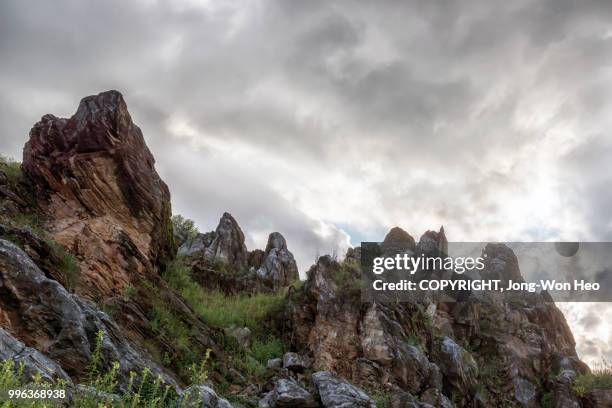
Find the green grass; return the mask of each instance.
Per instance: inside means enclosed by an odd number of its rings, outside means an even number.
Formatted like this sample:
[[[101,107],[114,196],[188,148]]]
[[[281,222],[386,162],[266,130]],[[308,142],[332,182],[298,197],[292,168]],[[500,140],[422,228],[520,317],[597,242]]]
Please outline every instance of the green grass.
[[[228,327],[232,325],[249,327],[253,331],[258,329],[262,320],[283,304],[285,296],[284,291],[271,294],[267,293],[260,293],[252,295],[246,295],[228,296],[222,293],[208,291],[203,288],[191,278],[191,270],[184,262],[184,258],[178,258],[169,265],[164,273],[164,277],[170,285],[180,293],[189,303],[192,307],[208,324],[222,328]]]
[[[62,275],[62,281],[67,289],[70,291],[74,291],[79,282],[80,276],[80,269],[76,258],[63,246],[57,242],[51,239],[47,239],[46,242],[57,254],[60,257],[61,261],[58,265],[54,265],[58,268]]]
[[[21,181],[22,177],[21,163],[0,154],[0,171],[4,172],[8,179],[9,183],[14,185]]]
[[[122,292],[124,297],[129,300],[133,299],[137,293],[138,289],[131,284],[129,284],[125,286]]]
[[[541,402],[542,408],[553,408],[554,406],[554,398],[552,393],[551,392],[547,392],[542,395]]]
[[[103,370],[101,346],[104,340],[105,333],[98,332],[95,347],[88,365],[86,386],[95,391],[88,393],[75,393],[71,406],[86,408],[112,407],[117,408],[163,408],[176,406],[178,395],[169,385],[163,385],[160,376],[154,376],[146,366],[138,373],[130,372],[129,381],[123,393],[119,392],[118,381],[119,363],[115,362],[107,370]],[[40,375],[35,375],[31,379],[24,377],[24,365],[16,366],[13,360],[0,361],[0,396],[5,395],[8,389],[23,389],[27,387],[34,389],[65,390],[67,384],[63,381],[55,381],[47,382],[42,380]],[[0,402],[0,408],[47,408],[63,406],[61,402],[46,400],[9,400]],[[192,376],[193,384],[202,382],[208,379],[209,351],[202,361],[192,366]]]
[[[193,334],[184,322],[177,316],[160,300],[154,306],[150,313],[151,328],[156,333],[158,338],[170,344],[171,354],[169,355],[160,356],[163,364],[170,368],[177,368],[182,378],[190,377],[189,369],[195,363],[199,362],[201,358],[197,348],[194,344],[193,338]],[[160,353],[152,341],[147,346],[151,354],[159,356]]]
[[[260,340],[256,339],[251,346],[251,352],[253,357],[262,364],[266,365],[268,360],[282,357],[284,349],[284,346],[282,342],[278,337],[270,336],[264,340]]]
[[[583,397],[589,392],[593,390],[612,389],[612,366],[605,363],[599,368],[595,369],[590,373],[577,375],[572,385],[572,389],[578,396]]]
[[[30,213],[18,213],[9,220],[16,226],[29,229],[33,234],[42,239],[49,237],[47,231],[43,228],[39,218],[36,214]]]

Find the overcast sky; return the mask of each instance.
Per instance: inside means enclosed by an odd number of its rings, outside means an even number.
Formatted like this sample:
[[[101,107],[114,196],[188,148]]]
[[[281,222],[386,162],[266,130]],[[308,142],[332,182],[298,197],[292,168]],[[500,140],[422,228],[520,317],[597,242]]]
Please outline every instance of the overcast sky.
[[[39,1],[17,0],[0,2],[0,152],[18,158],[31,126],[46,112],[70,117],[83,96],[110,89],[121,90],[157,161],[157,169],[171,189],[174,211],[195,220],[202,231],[214,229],[223,211],[232,212],[246,233],[249,248],[264,247],[268,233],[277,229],[285,235],[303,274],[318,254],[334,252],[342,255],[349,244],[381,239],[389,227],[399,225],[417,237],[444,224],[449,240],[582,240],[595,241],[612,239],[612,64],[612,2],[580,0],[452,1],[173,1]],[[612,331],[599,305],[565,305],[564,309],[575,331],[581,355],[593,363],[605,353],[612,360]]]

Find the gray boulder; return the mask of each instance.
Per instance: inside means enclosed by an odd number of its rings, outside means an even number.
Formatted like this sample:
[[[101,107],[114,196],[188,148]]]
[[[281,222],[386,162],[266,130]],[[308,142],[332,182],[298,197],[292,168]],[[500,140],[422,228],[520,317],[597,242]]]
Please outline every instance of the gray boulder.
[[[225,335],[234,339],[235,339],[239,346],[246,348],[250,347],[251,335],[251,330],[247,327],[241,327],[231,326],[224,329]]]
[[[199,384],[197,385],[193,385],[186,389],[184,391],[177,402],[177,408],[232,408],[232,405],[226,400],[218,396],[213,388],[205,384]]]
[[[49,382],[56,380],[64,380],[68,384],[72,384],[72,381],[66,372],[61,367],[61,366],[34,348],[28,347],[27,346],[0,327],[0,361],[13,360],[17,370],[22,364],[23,370],[24,380],[29,381],[35,374],[39,374],[44,381]]]
[[[328,371],[321,371],[313,374],[312,379],[319,393],[323,407],[328,408],[376,408],[375,402],[362,390],[356,387],[344,380],[337,378]]]
[[[292,379],[280,379],[275,383],[275,387],[271,395],[270,402],[270,406],[276,408],[314,408],[318,406],[318,404],[312,394],[310,393],[299,385]]]
[[[284,361],[280,358],[276,358],[272,359],[269,359],[267,362],[267,368],[270,369],[278,369],[282,368],[283,362]]]
[[[299,279],[299,275],[296,262],[292,253],[288,250],[285,238],[279,232],[274,232],[269,235],[268,241],[264,255],[264,259],[262,264],[256,271],[257,275],[265,281],[269,282],[270,286],[275,288],[287,286]]]
[[[198,233],[196,237],[192,239],[187,239],[183,241],[180,245],[178,249],[178,254],[192,256],[204,253],[205,249],[212,244],[215,236],[215,232],[209,232],[204,234]]]
[[[292,352],[284,353],[283,360],[283,367],[291,371],[296,372],[303,372],[307,366],[306,362],[301,356],[296,353]]]
[[[269,392],[258,402],[258,408],[272,408],[272,399],[274,394],[274,390],[273,390]]]
[[[553,388],[553,406],[556,408],[578,408],[582,407],[581,402],[572,390],[572,384],[577,374],[573,369],[564,369],[552,380]]]

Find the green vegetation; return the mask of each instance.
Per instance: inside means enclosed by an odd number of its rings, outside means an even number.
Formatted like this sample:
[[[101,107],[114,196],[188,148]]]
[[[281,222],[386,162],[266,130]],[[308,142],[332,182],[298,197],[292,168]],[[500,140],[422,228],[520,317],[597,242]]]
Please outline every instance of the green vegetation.
[[[127,284],[123,289],[123,296],[127,299],[129,300],[134,298],[134,297],[137,293],[137,288],[132,285],[133,284]]]
[[[51,239],[47,239],[46,242],[56,253],[61,260],[59,264],[54,265],[60,272],[62,276],[62,281],[65,287],[70,291],[74,291],[74,290],[78,284],[80,277],[80,269],[78,263],[73,255],[64,248],[66,247]]]
[[[273,336],[268,336],[264,341],[258,340],[254,340],[251,346],[251,351],[252,355],[256,360],[265,365],[268,360],[275,358],[280,358],[283,354],[284,346],[281,340]]]
[[[183,379],[191,376],[190,369],[193,365],[198,363],[200,359],[200,348],[196,346],[195,335],[190,329],[162,300],[158,300],[154,305],[150,312],[149,319],[151,323],[151,328],[156,334],[156,342],[151,341],[145,344],[153,356],[169,368],[175,368]],[[157,343],[165,343],[169,345],[170,354],[165,353],[162,355],[158,348]]]
[[[128,385],[123,393],[117,394],[119,390],[118,383],[119,363],[115,362],[107,371],[102,371],[102,357],[101,346],[104,340],[104,331],[97,334],[95,348],[88,366],[87,381],[83,390],[74,393],[72,405],[84,408],[112,407],[117,408],[158,408],[176,406],[177,393],[169,386],[162,384],[161,376],[154,376],[148,368],[144,368],[140,374],[130,372]],[[63,381],[48,382],[42,380],[40,375],[36,375],[29,381],[24,375],[24,367],[21,363],[17,368],[13,360],[8,360],[0,363],[0,394],[5,396],[8,389],[22,389],[65,390],[67,384]],[[26,407],[31,408],[58,407],[62,406],[62,402],[57,400],[8,400],[0,403],[0,408],[17,408]],[[208,379],[208,360],[210,355],[208,351],[203,361],[193,367],[192,383],[199,383]]]
[[[184,258],[179,257],[168,266],[164,274],[166,281],[184,297],[198,314],[209,324],[221,328],[233,325],[240,326],[246,326],[253,330],[258,329],[261,321],[273,311],[282,305],[285,295],[283,291],[271,294],[265,293],[260,293],[253,295],[246,295],[228,296],[222,293],[207,291],[191,279],[191,269],[186,264]]]
[[[8,390],[58,390],[65,389],[65,381],[57,381],[53,383],[46,382],[42,380],[42,376],[39,374],[34,375],[30,381],[25,381],[23,363],[16,367],[14,360],[7,360],[0,363],[0,395],[4,398],[9,397]],[[50,404],[48,400],[10,400],[0,401],[0,408],[19,408],[23,407],[34,408],[43,408],[55,406],[60,406],[60,404]]]
[[[170,284],[209,325],[221,328],[233,326],[248,327],[252,333],[251,346],[247,348],[240,347],[234,338],[226,336],[218,340],[225,353],[225,363],[216,365],[214,369],[222,375],[225,381],[218,385],[221,394],[229,394],[228,384],[240,384],[245,386],[249,384],[266,382],[271,374],[266,367],[268,359],[281,357],[285,348],[281,339],[264,332],[262,324],[266,317],[282,306],[285,299],[285,291],[272,294],[262,293],[251,295],[228,296],[220,292],[208,291],[191,278],[191,269],[187,264],[186,258],[180,257],[169,264],[163,275],[164,279]],[[173,344],[177,355],[171,357],[172,362],[193,352],[189,342],[189,332],[180,321],[159,306],[155,308],[157,317],[154,321],[158,330],[166,330]],[[239,395],[232,396],[239,399]]]
[[[21,213],[12,217],[10,220],[16,226],[29,229],[33,234],[42,239],[49,237],[47,231],[45,231],[39,218],[36,214],[30,213]]]
[[[339,264],[339,268],[331,277],[334,283],[340,288],[342,288],[342,292],[349,294],[349,295],[359,293],[361,292],[361,275],[359,262],[352,260],[345,260]]]
[[[601,367],[593,370],[591,373],[583,374],[578,375],[575,379],[572,386],[573,390],[578,396],[583,397],[589,392],[593,390],[608,389],[612,389],[612,366],[604,362]]]
[[[542,408],[553,408],[554,404],[553,394],[551,392],[547,392],[542,395],[541,402]]]
[[[15,185],[22,180],[22,176],[21,163],[16,161],[11,158],[6,157],[0,154],[0,171],[6,174],[8,180],[11,185]]]
[[[195,225],[195,222],[180,215],[175,215],[171,217],[171,221],[174,233],[182,240],[185,242],[192,242],[197,236],[199,232]]]

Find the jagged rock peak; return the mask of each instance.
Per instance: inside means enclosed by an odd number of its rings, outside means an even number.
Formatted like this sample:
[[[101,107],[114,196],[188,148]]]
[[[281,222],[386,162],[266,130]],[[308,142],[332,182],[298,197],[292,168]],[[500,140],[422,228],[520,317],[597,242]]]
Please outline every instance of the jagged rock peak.
[[[416,245],[414,238],[408,233],[400,227],[393,227],[387,234],[382,244],[382,250],[386,253],[396,253],[408,251],[412,251],[414,252]]]
[[[265,252],[267,255],[270,251],[270,250],[274,248],[279,250],[286,249],[287,249],[287,244],[285,239],[281,233],[277,232],[272,232],[269,236]]]
[[[417,252],[425,254],[429,256],[446,256],[448,253],[448,241],[445,235],[444,228],[442,225],[438,232],[429,230],[424,233],[421,237],[417,246]]]
[[[269,236],[262,264],[256,271],[258,276],[262,278],[275,288],[287,286],[299,279],[299,275],[297,265],[293,255],[288,249],[285,238],[278,232],[272,232]]]
[[[47,215],[49,228],[54,238],[84,259],[82,270],[84,277],[83,282],[95,291],[105,292],[120,288],[130,281],[125,265],[131,263],[130,270],[142,273],[160,268],[174,255],[174,246],[170,221],[171,211],[169,190],[154,168],[154,158],[145,143],[141,130],[133,123],[122,95],[116,91],[108,91],[82,99],[75,114],[69,119],[46,115],[33,127],[23,153],[23,168],[38,193],[38,206]],[[114,259],[109,271],[108,259]]]
[[[224,212],[215,231],[215,236],[211,244],[205,249],[204,254],[206,258],[211,258],[225,262],[235,267],[240,270],[247,269],[248,253],[245,243],[245,236],[237,222],[231,214]]]

